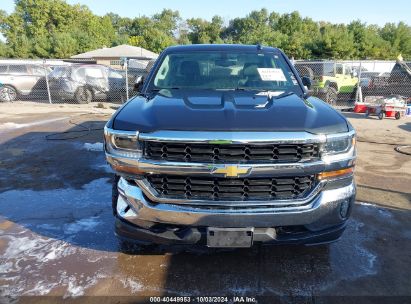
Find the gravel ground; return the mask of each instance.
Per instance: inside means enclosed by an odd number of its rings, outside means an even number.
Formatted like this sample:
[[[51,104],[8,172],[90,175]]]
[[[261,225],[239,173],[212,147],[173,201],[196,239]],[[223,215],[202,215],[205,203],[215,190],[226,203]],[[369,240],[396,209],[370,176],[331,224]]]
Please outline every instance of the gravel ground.
[[[148,302],[147,296],[223,296],[262,296],[260,302],[274,303],[272,299],[263,296],[282,296],[281,301],[288,302],[288,297],[301,296],[303,303],[321,303],[325,299],[337,300],[341,298],[313,298],[313,296],[367,296],[356,298],[372,303],[411,302],[411,241],[411,157],[395,152],[392,145],[370,143],[366,141],[399,144],[411,144],[411,119],[407,118],[398,121],[390,119],[379,120],[352,113],[346,114],[359,134],[359,157],[356,172],[358,187],[357,203],[347,229],[340,241],[329,246],[309,247],[294,246],[260,247],[244,250],[200,250],[188,252],[173,250],[137,251],[133,254],[121,253],[113,231],[113,220],[110,209],[111,189],[110,183],[111,173],[105,162],[102,150],[102,127],[115,108],[108,105],[35,105],[23,102],[14,104],[0,104],[0,297],[0,303],[13,301],[19,296],[49,296],[21,298],[20,302],[41,301],[54,301],[53,296],[103,302],[101,297],[82,298],[78,296],[143,296],[138,303]],[[68,138],[74,134],[51,134],[69,130],[83,130],[79,125],[101,130],[74,133],[83,137],[61,141],[46,140],[64,137]],[[129,302],[131,298],[111,298],[117,303]]]

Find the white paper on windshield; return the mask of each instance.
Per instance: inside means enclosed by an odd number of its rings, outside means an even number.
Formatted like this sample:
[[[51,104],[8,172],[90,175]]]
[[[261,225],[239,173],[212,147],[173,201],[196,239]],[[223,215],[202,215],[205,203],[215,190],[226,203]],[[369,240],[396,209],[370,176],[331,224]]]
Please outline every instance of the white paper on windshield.
[[[260,96],[268,96],[269,98],[278,96],[284,93],[284,91],[262,91],[264,92],[260,92],[255,95]]]
[[[276,68],[257,68],[259,74],[262,81],[287,81],[283,72],[282,69]]]

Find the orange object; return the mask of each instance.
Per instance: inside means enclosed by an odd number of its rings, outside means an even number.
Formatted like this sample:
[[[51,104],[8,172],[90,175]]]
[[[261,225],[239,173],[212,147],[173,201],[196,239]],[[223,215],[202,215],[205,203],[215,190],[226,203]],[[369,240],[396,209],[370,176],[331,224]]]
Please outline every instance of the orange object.
[[[318,175],[318,179],[321,180],[329,179],[339,177],[346,175],[352,174],[354,171],[354,167],[350,167],[352,168],[347,168],[339,170],[333,171],[323,172]]]
[[[112,167],[114,170],[126,173],[137,174],[142,174],[143,172],[138,170],[138,169],[131,167],[119,165],[112,165]]]
[[[367,104],[363,103],[355,103],[354,112],[357,113],[365,113],[367,108]]]

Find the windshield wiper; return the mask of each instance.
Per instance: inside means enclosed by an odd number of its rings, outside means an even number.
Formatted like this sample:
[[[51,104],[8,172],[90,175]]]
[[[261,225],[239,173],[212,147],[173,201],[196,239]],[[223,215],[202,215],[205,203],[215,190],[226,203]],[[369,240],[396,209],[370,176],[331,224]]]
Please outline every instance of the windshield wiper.
[[[296,93],[292,91],[281,92],[281,93],[277,95],[273,94],[274,92],[278,92],[273,90],[267,89],[249,88],[242,87],[238,87],[234,90],[243,91],[252,91],[256,92],[263,93],[267,94],[267,98],[268,97],[271,99],[281,99],[281,98],[289,96]]]
[[[272,98],[276,99],[280,99],[285,97],[290,96],[296,93],[292,91],[287,91],[289,92],[285,92],[277,96],[272,96]]]
[[[178,90],[182,88],[178,87],[172,87],[170,88],[154,88],[150,89],[150,92],[158,92],[162,90]]]
[[[232,90],[237,91],[249,91],[247,92],[256,91],[268,91],[264,89],[265,90],[261,89],[262,90],[253,88],[241,87],[237,87]]]

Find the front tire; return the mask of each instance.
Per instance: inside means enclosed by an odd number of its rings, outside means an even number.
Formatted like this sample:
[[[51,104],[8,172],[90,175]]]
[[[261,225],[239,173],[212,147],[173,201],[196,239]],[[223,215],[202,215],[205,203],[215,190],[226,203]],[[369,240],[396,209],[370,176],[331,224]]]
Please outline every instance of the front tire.
[[[93,95],[90,89],[83,87],[79,87],[75,95],[75,99],[78,104],[87,104],[91,102],[93,97]]]
[[[382,111],[378,114],[378,118],[381,120],[384,119],[385,115],[386,114]]]
[[[401,118],[401,113],[400,112],[396,112],[395,115],[395,119],[398,120]]]
[[[0,102],[14,102],[16,99],[17,101],[17,93],[16,89],[10,86],[6,85],[0,87]]]

